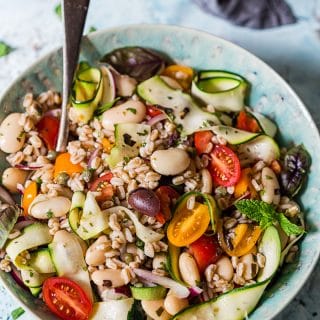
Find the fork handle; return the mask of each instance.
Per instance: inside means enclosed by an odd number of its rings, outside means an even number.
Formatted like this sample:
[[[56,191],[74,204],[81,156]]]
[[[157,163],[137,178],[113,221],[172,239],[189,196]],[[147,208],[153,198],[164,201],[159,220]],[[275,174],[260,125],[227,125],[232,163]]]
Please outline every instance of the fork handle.
[[[68,138],[68,112],[67,108],[73,80],[78,61],[80,44],[90,0],[63,0],[62,12],[64,31],[63,60],[63,83],[62,106],[61,118],[60,123],[56,149],[57,152],[62,152],[66,150]]]

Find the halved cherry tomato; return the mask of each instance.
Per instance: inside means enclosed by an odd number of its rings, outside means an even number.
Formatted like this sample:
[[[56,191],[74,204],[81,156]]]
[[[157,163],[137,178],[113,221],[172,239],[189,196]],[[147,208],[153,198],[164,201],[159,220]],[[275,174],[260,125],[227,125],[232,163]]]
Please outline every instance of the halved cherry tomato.
[[[193,77],[193,69],[187,66],[181,65],[169,65],[168,67],[163,70],[162,75],[170,77],[174,79],[181,85],[184,90],[188,90],[190,88]]]
[[[111,199],[114,193],[112,185],[111,186],[110,181],[113,175],[110,171],[102,176],[93,181],[93,182],[90,186],[90,191],[95,191],[100,192],[100,195],[96,196],[96,200],[98,201],[102,201],[106,200]]]
[[[210,154],[211,158],[211,163],[210,161],[209,169],[213,178],[214,182],[218,185],[226,187],[235,185],[238,181],[240,177],[241,170],[240,166],[240,162],[236,154],[229,148],[223,145],[215,145],[213,150]]]
[[[33,181],[28,185],[29,186],[25,188],[22,199],[22,206],[24,210],[24,215],[27,215],[29,207],[32,202],[37,195],[38,193],[38,184],[34,181]]]
[[[236,127],[239,129],[251,132],[260,132],[261,130],[258,123],[256,119],[246,112],[244,111],[240,111],[237,118],[237,122]]]
[[[71,280],[67,278],[63,277],[53,277],[46,279],[43,285],[43,298],[50,310],[60,318],[64,320],[88,320],[93,307],[92,303],[82,288],[78,284]]]
[[[36,126],[39,133],[39,136],[43,139],[49,150],[54,150],[56,146],[57,139],[59,128],[59,124],[60,122],[58,118],[51,116],[45,116],[40,119]]]
[[[154,117],[159,115],[163,113],[160,109],[152,105],[147,105],[147,115],[151,116],[149,117]]]
[[[209,265],[216,262],[219,258],[222,252],[222,251],[216,238],[212,236],[208,236],[204,235],[197,240],[189,245],[189,250],[190,252],[194,257],[197,263],[200,273],[204,272],[208,265]]]
[[[74,173],[80,173],[83,171],[83,167],[79,164],[74,164],[71,162],[71,158],[70,154],[67,152],[58,155],[55,162],[54,173],[54,178],[58,178],[56,177],[61,173],[66,173],[70,176]]]
[[[199,131],[194,134],[194,143],[197,153],[197,154],[201,155],[201,154],[210,152],[212,148],[212,143],[211,140],[213,136],[213,133],[210,131]],[[210,146],[211,144],[211,147],[208,146]]]
[[[157,214],[156,219],[160,222],[164,220],[164,222],[169,220],[171,217],[171,211],[172,201],[179,198],[179,193],[171,187],[169,186],[159,186],[161,187],[157,188],[156,193],[160,201],[160,210],[159,217]]]
[[[167,231],[167,235],[170,242],[174,245],[178,247],[186,246],[200,238],[204,233],[207,229],[210,221],[210,216],[208,206],[200,203],[196,202],[194,207],[191,211],[185,205],[175,212],[175,214],[168,227]]]
[[[254,199],[258,199],[258,195],[255,189],[252,184],[252,177],[253,173],[251,168],[244,168],[241,172],[240,178],[238,182],[236,183],[234,193],[235,198],[239,198],[247,193],[248,193],[248,198]]]

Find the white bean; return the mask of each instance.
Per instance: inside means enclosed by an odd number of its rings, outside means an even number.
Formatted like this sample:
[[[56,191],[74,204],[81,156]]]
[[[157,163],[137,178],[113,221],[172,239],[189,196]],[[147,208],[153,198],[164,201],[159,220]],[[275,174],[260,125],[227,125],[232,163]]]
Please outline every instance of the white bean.
[[[259,269],[258,265],[254,260],[253,255],[250,253],[251,254],[247,254],[241,257],[239,261],[241,263],[243,263],[244,267],[243,277],[245,280],[249,280],[253,279],[256,275]]]
[[[13,168],[11,167],[6,169],[3,173],[2,178],[2,183],[10,192],[14,193],[18,193],[17,184],[25,185],[24,184],[28,175],[28,172],[17,168]]]
[[[152,263],[153,269],[164,269],[166,262],[167,258],[167,254],[165,253],[157,253],[153,259]]]
[[[160,76],[163,81],[169,86],[174,89],[178,89],[182,90],[183,89],[181,85],[174,79],[170,77],[166,76]]]
[[[189,285],[191,286],[195,286],[198,284],[196,283],[200,281],[200,276],[198,268],[195,260],[192,255],[186,252],[184,252],[180,255],[179,260],[179,268],[181,275],[182,279]]]
[[[19,120],[22,113],[11,113],[3,120],[0,126],[0,149],[4,152],[8,153],[12,153],[16,152],[20,150],[24,144],[25,140],[25,135],[23,130],[23,126],[19,125]]]
[[[121,276],[121,270],[119,269],[105,269],[103,270],[98,270],[93,272],[91,276],[92,280],[96,285],[100,286],[102,285],[106,287],[114,287],[112,288],[119,287],[125,285],[125,282]]]
[[[273,170],[268,167],[263,167],[261,175],[261,179],[263,187],[263,191],[261,194],[261,200],[262,200],[267,203],[272,204],[270,203],[277,204],[278,204],[280,200],[280,194],[276,194],[276,191],[279,191],[279,183],[277,178]]]
[[[117,75],[115,76],[116,86],[118,96],[127,97],[131,96],[134,92],[136,88],[137,84],[137,81],[133,78],[132,78],[127,75]]]
[[[105,129],[113,131],[115,124],[124,123],[140,123],[144,119],[146,112],[146,108],[144,104],[139,101],[129,100],[124,103],[114,107],[104,112],[102,116],[102,124]]]
[[[142,300],[141,304],[143,309],[149,317],[150,317],[154,320],[169,320],[171,317],[169,313],[164,309],[164,300],[162,299],[160,300]],[[161,309],[163,311],[160,313]]]
[[[68,198],[61,196],[53,197],[49,197],[43,194],[40,194],[33,200],[28,209],[28,213],[35,218],[40,219],[47,219],[51,217],[60,217],[66,215],[69,211],[71,206],[71,202]]]
[[[216,263],[216,268],[217,266],[216,272],[220,277],[227,281],[229,281],[233,278],[234,272],[232,264],[229,258],[225,256],[221,257]]]
[[[91,266],[97,266],[105,263],[106,260],[105,253],[110,247],[110,242],[104,234],[103,236],[101,236],[90,246],[86,252],[86,254],[85,259],[87,264]]]
[[[201,171],[202,182],[202,186],[201,191],[202,193],[206,193],[211,194],[212,192],[212,178],[210,172],[209,173],[208,169],[203,168]]]
[[[158,150],[154,152],[151,156],[151,165],[154,170],[159,173],[167,176],[172,175],[176,175],[181,173],[187,169],[190,163],[190,158],[187,152],[181,149],[177,148],[171,148],[173,149],[162,150]]]
[[[164,306],[165,310],[171,315],[174,315],[180,311],[185,308],[189,305],[188,300],[189,299],[183,298],[179,298],[172,294],[171,291],[169,291],[164,301]]]

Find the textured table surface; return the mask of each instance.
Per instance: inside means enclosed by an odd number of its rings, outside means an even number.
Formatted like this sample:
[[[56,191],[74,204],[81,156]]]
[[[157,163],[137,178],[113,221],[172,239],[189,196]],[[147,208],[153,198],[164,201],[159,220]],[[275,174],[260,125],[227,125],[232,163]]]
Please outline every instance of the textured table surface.
[[[189,0],[116,0],[92,0],[87,20],[86,33],[92,27],[102,29],[123,24],[150,23],[173,24],[200,29],[222,37],[235,43],[247,49],[261,58],[270,65],[284,77],[296,91],[308,108],[320,128],[320,51],[320,0],[308,0],[304,1],[294,0],[288,1],[292,7],[298,19],[298,23],[280,28],[261,31],[245,29],[233,26],[222,20],[211,16],[203,12]],[[14,48],[13,52],[7,56],[0,59],[0,95],[19,74],[44,54],[61,45],[62,41],[62,32],[61,21],[53,10],[59,2],[50,0],[0,0],[0,40],[4,41]],[[318,264],[311,277],[299,294],[275,320],[289,319],[293,320],[320,319],[320,306],[319,302],[320,294],[320,264]],[[0,285],[0,320],[11,319],[10,315],[12,310],[20,306]],[[19,319],[24,320],[34,319],[31,315],[26,313]]]

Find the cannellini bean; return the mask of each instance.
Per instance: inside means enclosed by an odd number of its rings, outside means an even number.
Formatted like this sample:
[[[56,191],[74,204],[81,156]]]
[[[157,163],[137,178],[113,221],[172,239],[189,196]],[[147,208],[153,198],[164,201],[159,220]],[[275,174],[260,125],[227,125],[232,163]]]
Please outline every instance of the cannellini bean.
[[[109,287],[113,287],[113,288],[122,286],[126,284],[124,280],[121,276],[121,270],[119,269],[106,269],[102,270],[98,270],[93,272],[91,276],[92,280],[96,285],[101,286]]]
[[[171,317],[169,313],[164,309],[164,300],[162,299],[160,300],[142,300],[141,304],[143,309],[149,317],[150,317],[154,320],[169,320]]]
[[[211,194],[212,192],[212,178],[210,173],[207,168],[206,170],[205,168],[201,170],[202,184],[201,192]]]
[[[257,274],[259,270],[258,264],[254,261],[253,255],[251,253],[245,255],[240,258],[239,262],[244,264],[244,270],[243,275],[242,275],[245,280],[250,280],[254,278]]]
[[[153,259],[152,263],[153,269],[164,269],[166,262],[167,257],[166,253],[157,253]]]
[[[2,183],[10,192],[14,193],[18,193],[17,184],[25,185],[24,184],[28,176],[28,172],[17,168],[13,168],[11,167],[6,169],[3,173],[2,178]]]
[[[174,315],[180,311],[185,308],[189,305],[188,300],[189,299],[183,298],[179,298],[172,294],[171,291],[169,291],[164,301],[164,306],[165,310],[171,315]]]
[[[182,90],[183,89],[181,85],[174,79],[170,77],[166,76],[160,76],[161,79],[169,86],[174,89],[178,89]]]
[[[272,204],[270,203],[277,204],[278,204],[280,200],[280,193],[277,194],[276,192],[279,191],[279,183],[277,178],[274,172],[268,167],[266,167],[262,169],[261,175],[261,179],[263,187],[263,191],[261,194],[261,200],[262,200],[267,203]]]
[[[144,104],[139,101],[129,100],[124,103],[114,107],[104,112],[102,116],[102,126],[107,130],[114,130],[114,125],[121,123],[140,123],[144,119],[146,112],[146,108]]]
[[[71,206],[71,202],[68,198],[61,196],[53,197],[49,197],[43,194],[40,194],[33,200],[28,209],[28,213],[35,218],[40,219],[47,219],[51,217],[60,217],[66,215],[69,211]]]
[[[19,125],[19,120],[22,113],[11,113],[3,120],[0,126],[0,149],[4,152],[8,153],[12,153],[16,152],[20,150],[24,144],[25,140],[25,135],[23,130],[23,126]]]
[[[132,95],[133,94],[135,90],[137,85],[137,81],[133,78],[128,76],[129,75],[117,75],[115,76],[116,86],[118,96],[128,97]]]
[[[159,173],[167,176],[172,175],[176,175],[181,173],[187,169],[190,163],[190,158],[187,152],[181,149],[177,148],[171,148],[173,149],[162,150],[158,150],[154,152],[151,156],[151,165],[154,170]]]
[[[225,256],[221,257],[216,263],[216,268],[217,266],[216,272],[220,277],[227,281],[229,281],[233,278],[234,272],[232,264],[229,258]]]
[[[89,266],[97,266],[105,263],[106,259],[105,255],[106,251],[110,248],[110,240],[104,235],[102,235],[90,246],[86,252],[85,258],[86,262]]]
[[[182,278],[188,285],[192,286],[196,286],[198,284],[196,283],[200,281],[200,276],[198,268],[195,260],[192,255],[186,252],[184,252],[180,255],[179,260],[179,268]]]

